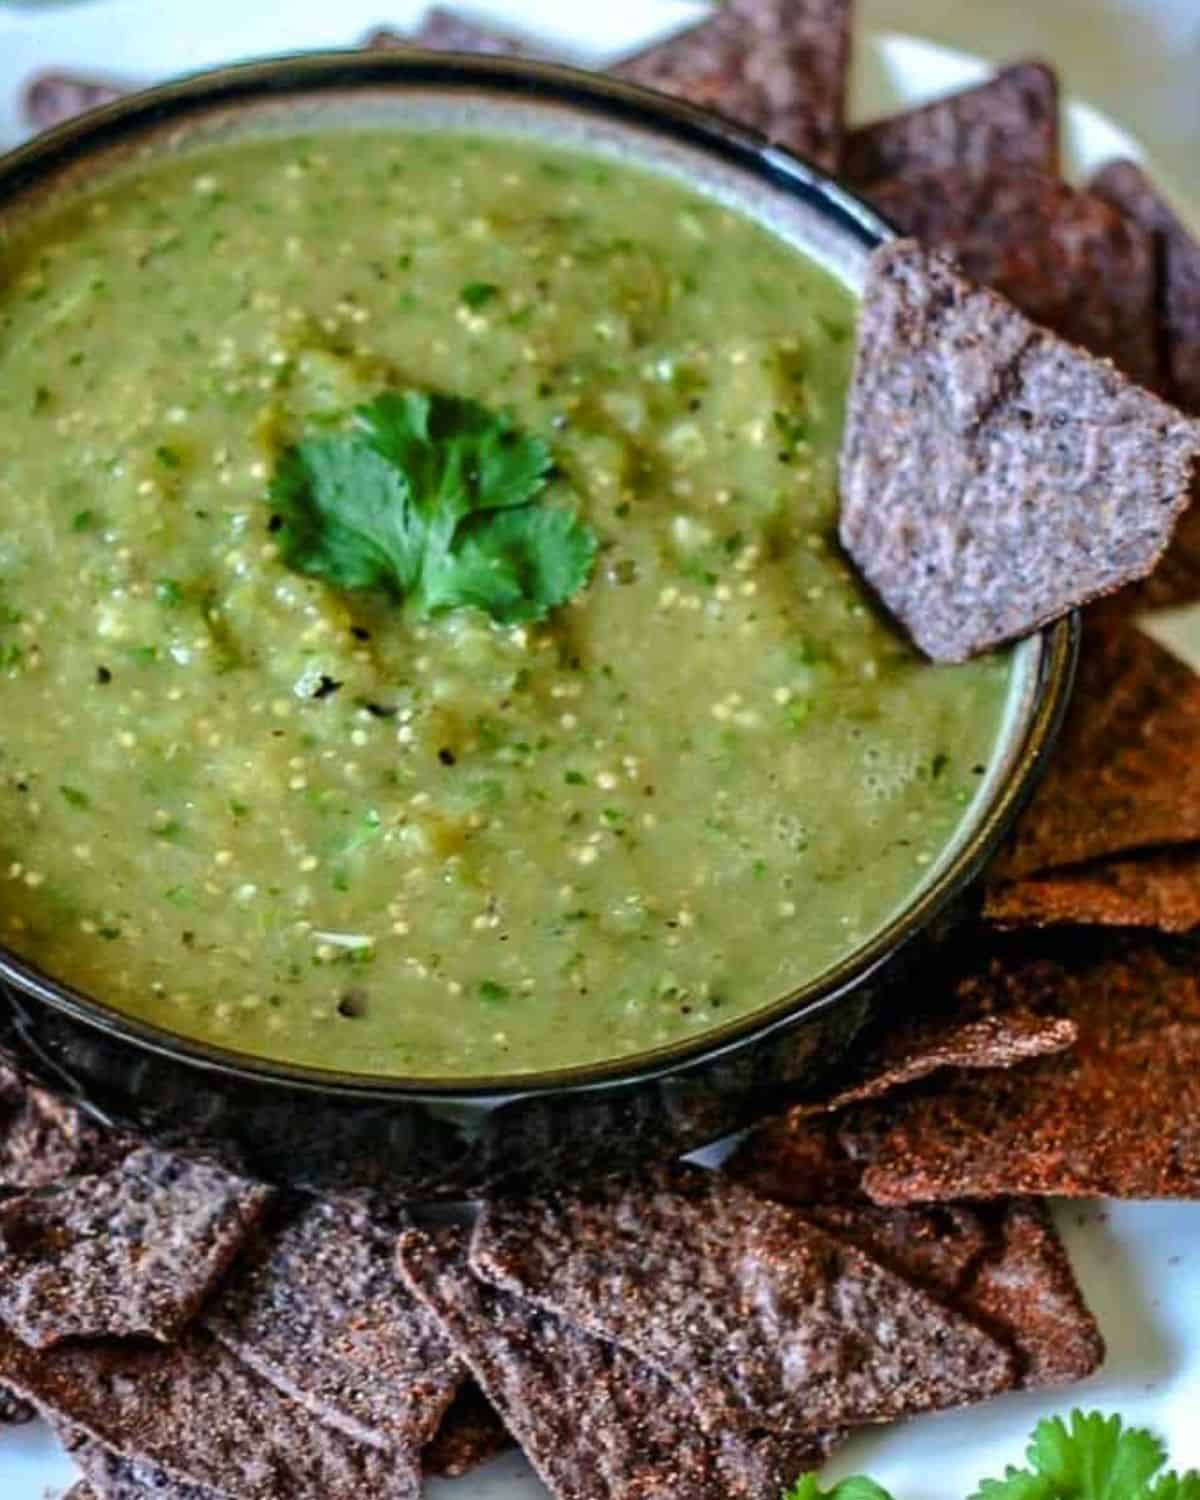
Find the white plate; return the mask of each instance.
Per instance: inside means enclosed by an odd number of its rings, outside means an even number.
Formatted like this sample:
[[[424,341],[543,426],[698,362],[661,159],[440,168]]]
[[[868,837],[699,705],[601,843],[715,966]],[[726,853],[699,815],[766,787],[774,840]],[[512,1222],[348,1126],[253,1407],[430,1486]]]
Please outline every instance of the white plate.
[[[1009,1396],[969,1411],[926,1418],[855,1439],[830,1467],[831,1475],[867,1470],[902,1500],[963,1500],[983,1478],[1020,1459],[1026,1436],[1037,1417],[1081,1404],[1118,1412],[1155,1428],[1167,1439],[1176,1465],[1200,1467],[1200,1425],[1196,1421],[1200,1376],[1200,1205],[1062,1205],[1057,1213],[1085,1290],[1109,1341],[1110,1357],[1101,1375],[1060,1395]],[[377,23],[412,24],[424,10],[424,0],[338,0],[290,0],[284,34],[275,9],[235,0],[205,0],[205,4],[165,6],[157,0],[111,0],[53,11],[0,12],[0,142],[18,138],[15,99],[20,80],[39,67],[62,66],[152,79],[242,57],[293,48],[348,45]],[[554,38],[582,61],[597,61],[671,29],[698,9],[666,0],[608,0],[604,6],[562,6],[558,0],[513,0],[475,8],[512,27]],[[863,119],[976,81],[989,71],[984,62],[909,37],[882,34],[863,37],[857,51],[853,113]],[[0,1431],[0,1495],[5,1500],[48,1500],[71,1482],[72,1468],[44,1428]],[[1108,118],[1073,100],[1066,108],[1066,147],[1070,172],[1081,177],[1113,156],[1145,156],[1138,143]],[[545,1500],[545,1492],[515,1455],[457,1482],[437,1481],[428,1487],[429,1500]],[[1170,640],[1200,661],[1200,632],[1194,615],[1170,631]]]

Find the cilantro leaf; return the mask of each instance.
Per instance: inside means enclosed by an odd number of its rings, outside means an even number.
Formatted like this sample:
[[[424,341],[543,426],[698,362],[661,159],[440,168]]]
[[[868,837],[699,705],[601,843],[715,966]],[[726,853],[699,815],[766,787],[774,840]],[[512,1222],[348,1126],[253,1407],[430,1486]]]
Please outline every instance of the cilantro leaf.
[[[1008,1467],[1002,1478],[982,1481],[970,1500],[1200,1500],[1200,1471],[1160,1473],[1167,1459],[1163,1443],[1146,1429],[1125,1427],[1120,1417],[1074,1411],[1068,1422],[1056,1417],[1038,1423],[1026,1453],[1028,1468]],[[815,1473],[803,1475],[780,1500],[892,1500],[888,1492],[867,1477],[853,1476],[824,1491]]]
[[[269,487],[281,557],[291,568],[347,589],[380,588],[412,602],[422,616],[463,606],[479,608],[503,625],[539,619],[577,592],[589,578],[597,549],[594,534],[566,510],[534,503],[548,481],[553,458],[542,440],[520,433],[507,418],[469,400],[411,392],[385,394],[354,411],[347,430],[310,438],[284,452]]]
[[[1192,1485],[1200,1493],[1200,1476],[1193,1474],[1179,1478],[1168,1474],[1152,1486],[1151,1481],[1163,1466],[1167,1457],[1162,1442],[1146,1429],[1124,1427],[1120,1417],[1074,1411],[1068,1423],[1057,1417],[1039,1422],[1027,1452],[1028,1469],[1007,1469],[1004,1478],[982,1482],[972,1500],[1152,1500],[1183,1500]]]
[[[831,1490],[822,1490],[816,1474],[810,1473],[801,1477],[781,1500],[892,1500],[890,1493],[866,1476],[852,1476],[835,1484]]]

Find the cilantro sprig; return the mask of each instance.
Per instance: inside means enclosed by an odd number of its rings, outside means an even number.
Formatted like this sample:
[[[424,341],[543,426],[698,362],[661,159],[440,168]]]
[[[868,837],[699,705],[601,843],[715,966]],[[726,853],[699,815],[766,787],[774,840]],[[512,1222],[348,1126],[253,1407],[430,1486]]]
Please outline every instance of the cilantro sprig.
[[[539,620],[573,596],[589,579],[596,552],[595,534],[568,510],[539,502],[553,466],[549,448],[538,438],[518,431],[509,418],[472,401],[448,396],[389,392],[354,410],[343,429],[310,437],[287,449],[278,461],[269,492],[280,555],[288,567],[346,589],[381,589],[411,604],[420,617],[472,606],[504,625]]]
[[[1002,1478],[982,1480],[969,1500],[1200,1500],[1200,1471],[1163,1472],[1168,1458],[1163,1442],[1146,1429],[1126,1427],[1120,1417],[1077,1411],[1066,1421],[1057,1417],[1040,1421],[1026,1451],[1026,1468],[1007,1467]],[[854,1476],[823,1490],[816,1475],[803,1476],[781,1500],[893,1500],[889,1493],[869,1478]]]

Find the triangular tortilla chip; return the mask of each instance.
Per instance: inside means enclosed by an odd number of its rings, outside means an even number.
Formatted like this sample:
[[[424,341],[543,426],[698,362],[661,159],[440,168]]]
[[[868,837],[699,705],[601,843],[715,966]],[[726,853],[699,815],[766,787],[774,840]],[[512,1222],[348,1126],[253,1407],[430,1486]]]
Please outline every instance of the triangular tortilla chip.
[[[992,885],[987,893],[983,915],[1000,926],[1013,927],[1070,924],[1152,928],[1177,934],[1200,928],[1200,849],[1190,847],[1115,859]]]
[[[1014,1194],[1133,1198],[1200,1198],[1200,952],[1192,939],[1104,939],[1090,932],[1081,937],[1059,981],[1059,1002],[1079,1027],[1079,1042],[1071,1052],[1041,1059],[1011,1073],[949,1073],[887,1103],[857,1107],[841,1117],[840,1139],[848,1154],[862,1165],[862,1187],[875,1202],[893,1204],[985,1198]],[[1013,990],[1044,984],[1043,966],[1027,958],[1000,967],[992,981]]]
[[[269,1200],[269,1189],[209,1164],[148,1148],[134,1151],[107,1174],[70,1179],[59,1192],[25,1196],[0,1204],[0,1319],[28,1344],[41,1348],[73,1337],[144,1336],[170,1341],[180,1333],[233,1260]]]
[[[873,204],[905,234],[952,255],[969,278],[1005,296],[1034,322],[1101,357],[1110,358],[1138,385],[1158,390],[1162,373],[1154,322],[1158,278],[1152,236],[1102,200],[1070,187],[1056,177],[1026,169],[996,168],[984,175],[966,168],[949,168],[882,182],[869,191]]]
[[[1113,368],[1038,328],[1001,297],[973,285],[947,258],[907,240],[884,244],[872,257],[860,323],[859,345],[840,465],[842,543],[871,584],[925,652],[936,660],[959,661],[1028,632],[1150,571],[1166,549],[1176,519],[1186,505],[1200,442],[1200,426],[1122,378]]]
[[[1200,841],[1200,676],[1130,623],[1096,617],[1087,623],[1072,702],[1047,773],[1017,824],[1012,844],[993,868],[993,879],[1006,880],[1146,848]]]
[[[853,130],[848,134],[842,175],[862,190],[885,180],[951,168],[964,168],[981,175],[999,167],[1031,168],[1054,176],[1058,171],[1058,82],[1053,68],[1037,61],[1012,64],[981,84]]]
[[[703,1435],[689,1398],[653,1370],[618,1347],[480,1281],[468,1268],[466,1231],[446,1229],[433,1238],[412,1230],[399,1239],[399,1267],[414,1292],[422,1297],[556,1500],[639,1500],[656,1494],[686,1495],[689,1500],[755,1500],[782,1492],[801,1472],[820,1464],[830,1442],[815,1434],[792,1440],[728,1433],[712,1440]]]
[[[983,1398],[1013,1384],[1012,1356],[988,1336],[854,1250],[840,1246],[796,1211],[754,1196],[721,1174],[682,1168],[611,1181],[579,1194],[486,1204],[475,1226],[471,1267],[496,1285],[627,1349],[690,1395],[702,1426],[711,1433],[738,1430],[792,1431],[877,1421]]]
[[[849,64],[851,0],[726,0],[709,19],[656,45],[613,69],[618,76],[716,111],[763,134],[827,170],[836,171],[842,151],[846,75]]]
[[[467,1374],[426,1312],[395,1280],[394,1231],[374,1222],[364,1207],[348,1202],[312,1201],[296,1209],[284,1223],[261,1233],[205,1316],[205,1326],[256,1372],[323,1420],[362,1442],[415,1454],[431,1442]]]

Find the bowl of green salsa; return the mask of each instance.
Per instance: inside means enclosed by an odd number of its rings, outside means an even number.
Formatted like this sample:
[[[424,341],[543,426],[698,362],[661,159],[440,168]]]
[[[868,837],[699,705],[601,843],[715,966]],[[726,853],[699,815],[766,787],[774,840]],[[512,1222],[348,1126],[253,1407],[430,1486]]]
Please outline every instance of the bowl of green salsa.
[[[301,57],[225,70],[141,95],[39,139],[0,165],[0,1045],[19,1065],[122,1123],[232,1152],[265,1175],[316,1184],[386,1180],[412,1193],[471,1191],[529,1167],[560,1173],[703,1144],[820,1077],[970,883],[1032,782],[1068,689],[1073,641],[1069,624],[963,666],[930,665],[881,611],[836,545],[836,469],[864,261],[885,226],[817,171],[739,130],[634,88],[532,63],[368,54]]]

